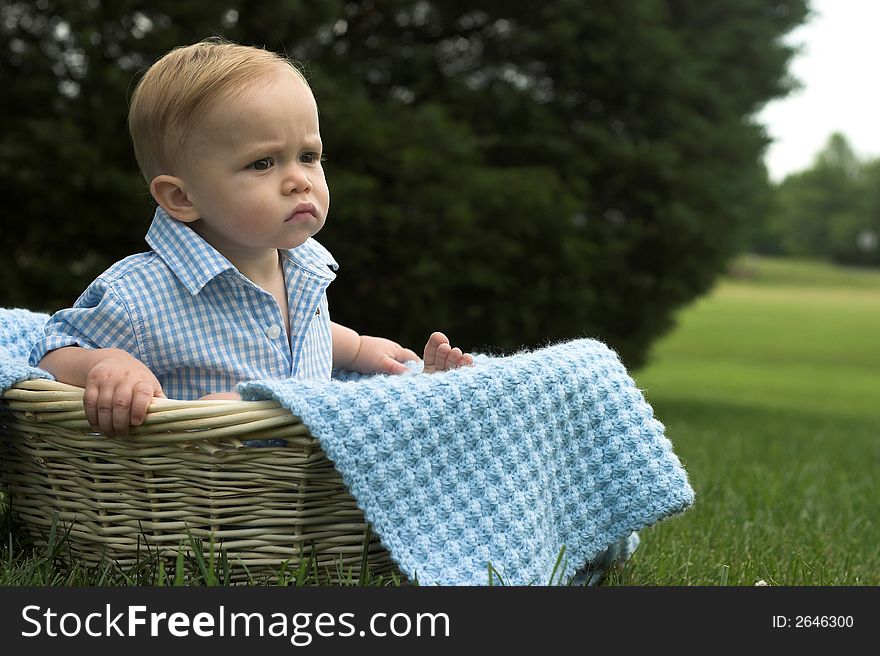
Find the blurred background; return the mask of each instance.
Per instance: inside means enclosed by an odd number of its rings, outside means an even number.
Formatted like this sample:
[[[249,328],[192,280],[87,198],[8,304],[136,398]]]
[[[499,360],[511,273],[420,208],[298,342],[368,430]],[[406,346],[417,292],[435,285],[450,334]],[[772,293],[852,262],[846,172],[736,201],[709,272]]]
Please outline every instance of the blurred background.
[[[645,533],[642,547],[618,584],[774,584],[880,584],[878,507],[880,322],[880,160],[864,154],[856,115],[876,117],[880,108],[866,52],[869,2],[785,0],[472,1],[380,0],[151,0],[4,0],[0,6],[0,236],[0,304],[50,312],[73,303],[86,284],[117,259],[142,250],[154,205],[136,167],[126,127],[127,103],[138,75],[168,49],[215,35],[285,53],[302,64],[319,104],[333,209],[319,237],[343,265],[329,293],[334,320],[417,347],[436,328],[470,350],[500,353],[577,337],[597,337],[617,349],[663,421],[699,495],[696,508]],[[831,65],[810,58],[822,53],[849,53]],[[817,86],[816,65],[832,87]],[[848,94],[874,89],[869,101]]]
[[[169,49],[214,35],[283,52],[302,63],[319,103],[333,206],[320,239],[344,266],[329,295],[334,318],[361,331],[417,345],[439,327],[468,349],[502,351],[580,336],[599,337],[615,347],[630,366],[643,364],[651,341],[671,328],[674,311],[708,290],[733,255],[753,245],[769,252],[808,252],[876,265],[878,255],[857,250],[855,234],[867,228],[857,210],[841,207],[832,240],[817,224],[808,231],[793,224],[815,175],[830,195],[821,202],[854,202],[849,173],[855,163],[844,141],[833,141],[820,167],[784,185],[780,210],[770,211],[776,196],[762,160],[769,138],[756,113],[795,86],[786,71],[794,49],[781,38],[808,17],[804,0],[636,0],[624,3],[580,2],[333,0],[208,1],[40,0],[1,4],[0,82],[3,122],[0,150],[0,195],[4,198],[0,304],[51,311],[71,304],[88,282],[118,258],[146,249],[143,238],[152,216],[152,201],[135,165],[126,126],[127,102],[139,73]]]

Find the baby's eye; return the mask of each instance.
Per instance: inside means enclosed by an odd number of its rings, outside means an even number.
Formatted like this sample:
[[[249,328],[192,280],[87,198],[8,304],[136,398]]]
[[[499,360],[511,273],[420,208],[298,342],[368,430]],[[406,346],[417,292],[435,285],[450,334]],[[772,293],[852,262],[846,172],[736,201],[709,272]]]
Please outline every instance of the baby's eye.
[[[252,168],[257,171],[265,171],[269,169],[273,166],[274,162],[272,158],[262,158],[252,162],[249,166],[249,168]]]
[[[311,164],[326,161],[326,157],[321,154],[313,152],[306,152],[301,155],[300,160],[304,163]]]

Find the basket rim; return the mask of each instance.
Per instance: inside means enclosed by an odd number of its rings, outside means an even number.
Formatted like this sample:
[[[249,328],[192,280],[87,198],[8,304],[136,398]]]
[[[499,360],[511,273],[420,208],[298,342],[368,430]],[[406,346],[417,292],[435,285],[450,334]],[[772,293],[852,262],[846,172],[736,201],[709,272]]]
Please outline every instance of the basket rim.
[[[130,428],[128,435],[193,432],[192,437],[221,436],[225,433],[236,434],[291,428],[298,434],[309,434],[300,419],[275,400],[254,401],[236,400],[186,400],[157,398],[150,403],[144,422],[139,426]],[[87,422],[82,403],[84,388],[53,380],[37,378],[19,381],[0,394],[3,410],[14,413],[35,427],[42,423],[97,435]]]

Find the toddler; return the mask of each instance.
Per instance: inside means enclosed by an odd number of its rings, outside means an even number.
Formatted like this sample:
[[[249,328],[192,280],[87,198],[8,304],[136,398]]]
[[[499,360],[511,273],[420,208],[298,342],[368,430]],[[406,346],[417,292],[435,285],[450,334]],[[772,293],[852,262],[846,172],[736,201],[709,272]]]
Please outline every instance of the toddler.
[[[118,261],[89,285],[72,308],[55,313],[30,355],[30,363],[45,369],[61,381],[86,388],[83,401],[89,424],[107,434],[125,434],[143,421],[152,398],[238,398],[232,391],[239,381],[266,378],[329,379],[333,367],[367,373],[402,374],[418,355],[391,340],[363,335],[330,321],[326,291],[339,264],[313,237],[323,227],[329,208],[329,192],[322,165],[322,147],[316,102],[306,80],[289,60],[266,50],[211,40],[172,50],[148,69],[130,100],[129,125],[137,161],[158,206],[145,240],[152,250]],[[424,371],[430,373],[473,364],[473,357],[452,346],[442,333],[432,333],[423,351]]]

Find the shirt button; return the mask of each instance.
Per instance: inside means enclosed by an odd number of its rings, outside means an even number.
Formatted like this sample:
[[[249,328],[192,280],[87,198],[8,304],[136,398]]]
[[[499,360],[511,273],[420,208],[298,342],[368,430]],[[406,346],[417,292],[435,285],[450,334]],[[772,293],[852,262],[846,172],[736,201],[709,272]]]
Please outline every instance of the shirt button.
[[[268,338],[273,339],[277,339],[281,333],[281,329],[276,325],[272,325],[267,327],[265,332]]]

